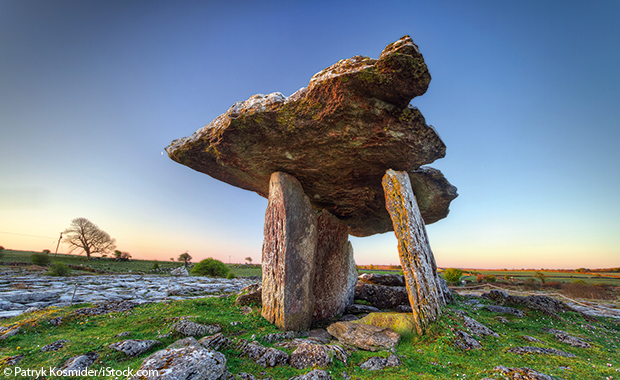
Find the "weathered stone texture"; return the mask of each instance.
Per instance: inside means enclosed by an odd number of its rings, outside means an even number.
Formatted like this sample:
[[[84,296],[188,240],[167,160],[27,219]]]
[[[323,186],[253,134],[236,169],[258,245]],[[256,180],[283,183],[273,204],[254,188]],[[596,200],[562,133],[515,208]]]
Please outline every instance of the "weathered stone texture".
[[[400,335],[389,328],[384,328],[371,325],[362,324],[351,322],[338,322],[328,326],[327,331],[341,342],[347,344],[360,348],[364,350],[375,351],[386,349],[390,349],[396,346],[400,339]]]
[[[358,56],[340,61],[313,76],[308,86],[287,97],[279,93],[253,95],[248,100],[235,103],[229,110],[189,137],[173,141],[166,149],[170,159],[230,184],[268,197],[270,176],[273,172],[282,171],[294,176],[301,182],[315,209],[325,209],[348,224],[354,236],[367,236],[393,230],[391,220],[385,209],[381,178],[388,168],[408,172],[420,199],[420,209],[426,223],[432,223],[446,216],[450,201],[456,197],[456,190],[437,170],[419,168],[445,156],[445,146],[433,128],[428,125],[418,109],[408,105],[411,99],[424,93],[431,79],[422,55],[410,37],[406,36],[386,47],[378,59]]]
[[[413,311],[414,320],[419,334],[423,334],[430,323],[437,319],[444,303],[444,299],[441,289],[437,283],[437,275],[435,259],[431,250],[423,220],[418,208],[416,199],[411,186],[408,174],[404,172],[397,172],[389,169],[383,178],[386,201],[386,207],[390,214],[394,225],[394,230],[399,243],[398,250],[407,286],[407,290]]]
[[[269,199],[265,217],[264,238],[262,253],[262,315],[280,329],[297,331],[309,328],[312,320],[314,300],[312,287],[314,279],[316,245],[317,247],[317,222],[315,213],[300,183],[291,175],[276,171],[271,177]]]
[[[315,299],[313,317],[314,321],[325,319],[343,313],[344,309],[353,302],[357,277],[352,245],[348,240],[349,232],[348,225],[324,210],[319,213],[317,220],[318,230],[318,240],[315,260],[316,266],[313,284],[313,292]]]

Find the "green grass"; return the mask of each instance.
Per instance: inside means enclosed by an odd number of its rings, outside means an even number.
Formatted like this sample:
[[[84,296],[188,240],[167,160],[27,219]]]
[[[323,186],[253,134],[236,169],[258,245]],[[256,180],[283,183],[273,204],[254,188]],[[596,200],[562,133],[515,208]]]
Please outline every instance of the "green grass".
[[[620,322],[603,318],[597,323],[588,322],[576,313],[566,313],[560,320],[528,312],[522,320],[508,314],[509,323],[501,324],[494,314],[464,303],[458,303],[446,307],[438,323],[433,326],[427,335],[420,337],[413,334],[404,335],[395,352],[402,357],[404,366],[375,372],[359,370],[359,364],[372,356],[387,356],[387,352],[372,353],[359,350],[351,355],[346,365],[337,360],[326,368],[335,379],[343,379],[342,372],[363,380],[394,379],[481,379],[485,377],[501,377],[492,371],[497,364],[509,367],[529,367],[554,376],[569,379],[604,379],[610,376],[618,377],[620,365]],[[99,352],[100,360],[90,368],[110,367],[117,370],[136,369],[147,356],[182,337],[178,333],[161,340],[163,344],[133,359],[108,348],[109,344],[126,339],[156,339],[157,335],[169,332],[172,324],[181,316],[190,316],[193,321],[206,324],[218,323],[226,336],[247,339],[256,334],[258,338],[278,330],[260,316],[260,309],[256,308],[248,315],[242,315],[232,296],[225,298],[216,297],[137,306],[133,311],[95,316],[75,316],[70,313],[78,307],[45,310],[7,320],[0,321],[1,326],[23,325],[20,333],[5,340],[0,348],[0,358],[24,353],[24,359],[18,364],[22,368],[57,367],[71,357],[91,351]],[[500,334],[501,338],[485,337],[480,340],[484,348],[465,352],[453,345],[454,329],[465,329],[456,309],[462,310]],[[231,373],[247,372],[263,378],[285,379],[308,372],[290,367],[263,368],[232,350],[223,350]],[[507,352],[507,348],[527,345],[551,347],[576,354],[577,358],[565,358],[546,355],[518,355]],[[575,348],[556,341],[553,336],[542,331],[543,328],[556,328],[590,340],[593,347],[589,349]],[[70,339],[65,348],[55,352],[41,353],[39,348],[59,339]],[[62,326],[51,326],[47,321],[58,316],[64,316]],[[522,340],[523,334],[533,336],[541,340],[543,345]],[[116,338],[115,334],[131,330],[129,338]],[[230,322],[242,322],[233,326]],[[0,365],[0,373],[5,368]]]

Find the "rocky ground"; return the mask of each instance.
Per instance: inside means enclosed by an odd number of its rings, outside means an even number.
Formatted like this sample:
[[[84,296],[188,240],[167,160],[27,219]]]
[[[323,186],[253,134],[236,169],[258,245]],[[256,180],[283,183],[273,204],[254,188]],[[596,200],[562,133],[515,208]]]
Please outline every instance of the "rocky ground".
[[[149,302],[195,298],[226,293],[234,293],[256,280],[246,278],[226,279],[202,277],[170,277],[154,275],[109,275],[62,277],[56,277],[37,275],[16,275],[4,274],[0,279],[0,318],[7,318],[19,315],[31,308],[44,308],[50,306],[63,307],[78,303],[101,303],[127,300],[137,304]]]

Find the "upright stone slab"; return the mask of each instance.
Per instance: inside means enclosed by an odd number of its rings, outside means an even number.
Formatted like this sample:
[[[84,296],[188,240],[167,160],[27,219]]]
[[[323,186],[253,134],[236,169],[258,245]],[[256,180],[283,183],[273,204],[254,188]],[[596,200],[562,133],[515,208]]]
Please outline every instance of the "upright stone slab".
[[[436,320],[440,313],[440,309],[444,302],[443,294],[436,280],[436,264],[430,246],[422,217],[407,173],[394,171],[389,168],[384,176],[382,182],[384,190],[387,209],[391,217],[398,242],[399,255],[405,278],[406,285],[413,312],[414,320],[418,334],[423,334],[430,323]]]
[[[318,239],[316,255],[316,268],[313,286],[313,291],[315,298],[313,321],[327,319],[342,313],[347,306],[353,303],[357,278],[352,245],[348,240],[349,226],[327,211],[323,209],[317,217],[318,233]]]
[[[262,256],[262,316],[282,330],[304,330],[309,328],[312,321],[313,307],[313,283],[315,271],[315,256],[317,241],[317,220],[316,215],[300,183],[291,175],[281,172],[274,172],[270,179],[268,205],[266,212]]]

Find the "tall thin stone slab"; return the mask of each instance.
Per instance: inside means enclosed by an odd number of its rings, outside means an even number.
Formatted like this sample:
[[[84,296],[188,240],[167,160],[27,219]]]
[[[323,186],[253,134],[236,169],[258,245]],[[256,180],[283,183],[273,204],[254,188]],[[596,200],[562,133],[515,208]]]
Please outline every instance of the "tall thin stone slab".
[[[353,303],[357,278],[352,245],[348,240],[349,228],[346,223],[340,220],[327,211],[323,209],[317,216],[318,238],[316,256],[316,268],[313,286],[315,300],[313,316],[313,321],[327,319],[342,313],[347,306]]]
[[[413,192],[408,174],[404,172],[399,172],[388,169],[382,180],[387,209],[391,217],[398,242],[399,255],[405,278],[407,290],[413,312],[414,320],[418,334],[424,334],[429,324],[438,319],[444,300],[443,293],[437,281],[436,264],[431,250],[426,231],[424,221],[420,213],[415,196]]]
[[[262,254],[262,316],[282,330],[304,330],[309,328],[311,323],[314,303],[313,290],[313,283],[315,271],[315,256],[317,241],[317,220],[316,215],[300,183],[291,175],[281,172],[276,172],[271,175],[268,203],[265,219],[264,238]]]

